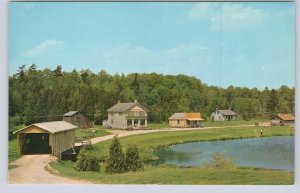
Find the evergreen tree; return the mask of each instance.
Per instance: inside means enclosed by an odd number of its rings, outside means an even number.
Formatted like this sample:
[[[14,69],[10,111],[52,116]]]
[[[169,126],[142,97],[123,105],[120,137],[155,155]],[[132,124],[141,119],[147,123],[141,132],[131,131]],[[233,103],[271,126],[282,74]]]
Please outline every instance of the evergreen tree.
[[[125,161],[125,157],[120,143],[117,137],[115,136],[113,139],[109,149],[109,157],[107,161],[106,170],[104,170],[108,173],[122,173],[126,171]]]
[[[127,171],[135,171],[142,170],[144,167],[142,161],[140,160],[139,153],[137,146],[133,145],[131,145],[127,148],[126,152],[126,156],[125,160],[126,166]]]
[[[277,93],[273,88],[270,93],[269,98],[267,104],[267,111],[270,113],[276,113],[276,108],[278,104],[278,98]]]

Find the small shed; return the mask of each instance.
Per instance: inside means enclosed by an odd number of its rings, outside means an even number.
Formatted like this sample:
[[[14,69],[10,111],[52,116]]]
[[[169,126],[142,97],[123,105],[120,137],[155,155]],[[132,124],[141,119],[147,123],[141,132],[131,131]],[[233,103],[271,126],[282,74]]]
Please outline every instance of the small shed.
[[[192,112],[190,113],[175,113],[170,117],[169,118],[169,126],[172,127],[186,128],[187,127],[200,127],[200,122],[204,120],[201,117],[201,113],[199,112]]]
[[[277,121],[278,123],[279,121],[279,125],[294,125],[295,121],[295,117],[291,114],[278,114],[274,116],[271,120],[272,125],[275,125]]]
[[[81,128],[90,128],[94,127],[94,122],[89,118],[81,113],[77,111],[70,111],[63,115],[63,121],[65,121],[72,124],[77,126]]]
[[[32,154],[52,154],[57,157],[61,159],[62,153],[73,148],[75,144],[75,130],[76,126],[64,121],[55,121],[51,122],[35,123],[33,124],[18,130],[14,132],[17,136],[19,149],[19,155]]]

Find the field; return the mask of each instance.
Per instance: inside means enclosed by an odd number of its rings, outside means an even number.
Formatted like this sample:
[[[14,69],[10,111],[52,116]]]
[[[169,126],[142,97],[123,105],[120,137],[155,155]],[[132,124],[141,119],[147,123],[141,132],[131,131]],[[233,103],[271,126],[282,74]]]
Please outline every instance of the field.
[[[72,178],[83,179],[97,183],[146,184],[293,184],[293,172],[273,170],[269,170],[250,168],[214,169],[207,169],[199,167],[189,168],[181,168],[173,166],[159,165],[161,166],[154,166],[146,165],[145,170],[141,172],[110,175],[104,172],[105,161],[103,164],[100,172],[77,172],[74,168],[74,163],[70,161],[51,162],[52,167],[57,170],[59,174],[67,176]],[[263,131],[263,137],[287,135],[294,135],[294,129],[289,127],[237,127],[227,128],[205,129],[192,131],[162,132],[131,136],[120,138],[121,143],[124,148],[130,144],[134,144],[138,146],[143,161],[159,159],[153,154],[153,150],[158,147],[181,143],[196,141],[224,140],[229,139],[238,139],[242,138],[259,137],[261,128]],[[104,161],[108,155],[108,150],[111,140],[95,144],[92,149],[87,152],[96,156]]]

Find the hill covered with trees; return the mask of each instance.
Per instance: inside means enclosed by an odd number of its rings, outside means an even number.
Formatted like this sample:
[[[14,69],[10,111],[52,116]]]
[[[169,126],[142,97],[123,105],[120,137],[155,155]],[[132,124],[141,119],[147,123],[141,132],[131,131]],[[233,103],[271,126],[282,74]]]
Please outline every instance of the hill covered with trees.
[[[111,75],[102,70],[98,73],[94,73],[89,70],[66,72],[62,71],[62,66],[58,66],[55,70],[46,69],[42,70],[37,70],[35,63],[28,68],[24,65],[20,67],[17,73],[9,76],[9,114],[10,118],[18,119],[18,123],[25,123],[26,125],[37,122],[56,120],[61,120],[63,114],[71,110],[77,110],[88,115],[99,124],[102,120],[107,118],[106,110],[116,103],[119,100],[123,102],[130,102],[136,99],[143,105],[149,109],[149,122],[162,122],[167,120],[169,116],[176,112],[192,112],[197,111],[201,112],[204,118],[209,118],[211,113],[217,108],[222,109],[231,109],[237,112],[245,120],[258,117],[269,117],[276,113],[294,113],[295,99],[294,100],[295,89],[285,86],[275,89],[270,89],[266,88],[262,90],[231,86],[224,88],[213,86],[209,86],[201,82],[198,78],[185,75],[165,75],[154,73],[147,74],[143,73],[121,74],[117,74]]]

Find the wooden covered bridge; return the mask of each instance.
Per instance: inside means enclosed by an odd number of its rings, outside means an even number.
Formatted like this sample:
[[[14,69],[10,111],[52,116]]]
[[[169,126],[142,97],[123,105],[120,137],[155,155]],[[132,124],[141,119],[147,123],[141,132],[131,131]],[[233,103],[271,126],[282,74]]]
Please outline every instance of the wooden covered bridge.
[[[73,149],[74,151],[75,139],[75,129],[78,127],[65,121],[55,121],[51,122],[35,123],[33,124],[18,130],[14,132],[17,136],[19,148],[19,155],[32,154],[44,154],[48,153],[53,155],[61,159],[62,157],[62,153],[68,150]]]

